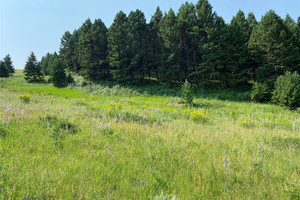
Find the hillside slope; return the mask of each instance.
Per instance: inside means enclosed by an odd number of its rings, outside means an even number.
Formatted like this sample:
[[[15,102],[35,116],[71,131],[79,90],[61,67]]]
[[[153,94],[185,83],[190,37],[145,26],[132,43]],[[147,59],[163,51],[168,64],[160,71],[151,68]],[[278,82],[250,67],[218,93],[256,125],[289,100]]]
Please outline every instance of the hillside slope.
[[[59,89],[47,84],[27,84],[19,71],[14,77],[0,80],[0,199],[9,197],[19,199],[28,198],[81,199],[160,199],[175,197],[181,199],[300,199],[300,112],[285,110],[275,105],[225,101],[214,99],[199,98],[195,99],[197,107],[190,109],[185,109],[176,97],[152,96],[133,96],[129,97],[96,95],[89,94],[67,88]],[[30,103],[24,103],[18,97],[23,94],[30,94]]]

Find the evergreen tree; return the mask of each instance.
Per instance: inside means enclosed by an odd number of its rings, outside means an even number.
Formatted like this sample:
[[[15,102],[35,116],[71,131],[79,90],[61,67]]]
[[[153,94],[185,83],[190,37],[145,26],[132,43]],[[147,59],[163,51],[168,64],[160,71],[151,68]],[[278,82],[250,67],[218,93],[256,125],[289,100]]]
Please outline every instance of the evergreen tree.
[[[128,19],[129,31],[128,44],[130,48],[130,55],[129,53],[130,64],[128,67],[127,72],[131,80],[135,80],[134,75],[138,75],[138,79],[142,81],[144,81],[146,69],[147,69],[146,57],[148,49],[147,48],[147,28],[146,19],[143,12],[139,10],[135,10],[137,11],[132,12],[128,15]]]
[[[78,48],[77,50],[79,39],[79,31],[75,29],[72,35],[69,31],[65,32],[61,39],[61,43],[59,53],[65,66],[71,71],[78,73],[80,70],[80,66],[78,60]]]
[[[107,29],[104,23],[99,19],[95,20],[93,25],[89,19],[82,25],[83,26],[79,29],[80,33],[79,41],[77,49],[78,49],[79,57],[78,57],[81,70],[80,69],[80,74],[89,79],[94,80],[103,77],[108,74],[108,66],[106,58],[107,56]]]
[[[65,65],[66,66],[71,69],[73,68],[72,59],[71,60],[72,54],[72,48],[70,44],[70,42],[72,38],[72,34],[68,31],[66,31],[63,35],[61,39],[60,49],[59,50],[59,54],[61,58]],[[74,50],[74,47],[73,48]]]
[[[247,17],[247,22],[248,26],[249,36],[251,35],[252,30],[256,27],[258,23],[256,19],[254,14],[251,12],[250,12]]]
[[[164,64],[163,62],[162,77],[163,79],[168,82],[176,80],[180,80],[180,73],[179,52],[179,39],[177,29],[177,25],[178,21],[174,11],[171,8],[167,14],[166,12],[160,24],[160,32],[164,43],[163,58]]]
[[[228,52],[230,57],[228,65],[229,68],[228,81],[230,85],[239,85],[241,84],[246,85],[250,78],[250,69],[248,65],[248,43],[250,35],[249,26],[244,14],[240,9],[237,14],[231,21],[229,25],[229,31],[228,38],[230,42],[229,45]]]
[[[229,60],[230,56],[229,56],[228,28],[223,18],[218,16],[216,16],[214,27],[215,27],[209,34],[209,40],[203,48],[203,52],[206,52],[202,57],[202,63],[200,63],[201,68],[204,76],[211,80],[215,83],[221,83],[221,86],[224,87],[228,86],[229,79],[228,77],[230,73],[228,65]],[[202,80],[202,84],[205,84],[206,80]]]
[[[249,43],[249,47],[254,55],[259,55],[260,59],[258,60],[260,61],[259,66],[256,72],[256,79],[260,82],[264,81],[270,83],[268,84],[273,84],[278,76],[284,74],[285,71],[296,71],[299,67],[299,51],[298,47],[294,44],[295,38],[289,29],[283,21],[275,12],[271,10],[263,16],[260,22],[254,29],[252,32]]]
[[[30,55],[28,58],[24,69],[25,79],[28,82],[34,82],[43,80],[43,74],[42,74],[40,65],[37,60],[35,55],[32,51]]]
[[[194,28],[197,24],[196,8],[195,7],[192,3],[187,3],[187,2],[181,6],[178,13],[178,23],[177,27],[178,29],[180,56],[180,62],[181,70],[180,68],[181,74],[181,80],[190,79],[189,74],[194,71],[197,66],[196,55],[197,57],[197,49],[195,43],[196,43],[195,38]]]
[[[163,17],[163,13],[158,6],[155,13],[152,17],[148,26],[149,33],[148,46],[149,44],[148,50],[149,48],[148,55],[148,73],[149,79],[151,76],[155,76],[159,80],[160,76],[163,64],[162,56],[163,50],[163,42],[160,31],[159,32],[160,27],[160,23]]]
[[[195,27],[197,40],[198,40],[197,44],[197,54],[200,59],[198,61],[199,65],[198,66],[193,74],[197,81],[198,86],[202,85],[202,88],[206,84],[208,79],[213,79],[214,75],[215,75],[214,71],[214,67],[211,61],[211,53],[214,48],[213,39],[212,39],[215,32],[215,25],[216,13],[213,13],[212,8],[208,0],[199,0],[196,5],[197,21],[197,27]]]
[[[300,75],[296,72],[292,73],[290,72],[286,72],[285,75],[279,76],[276,81],[275,85],[275,89],[274,89],[272,98],[273,102],[274,102],[282,106],[287,107],[291,109],[295,109],[299,107],[300,107]]]
[[[79,73],[85,77],[85,78],[89,78],[86,73],[86,71],[91,65],[93,53],[92,45],[92,37],[91,33],[92,23],[90,19],[87,19],[82,25],[79,30],[79,40],[77,48],[78,57],[78,61],[80,68],[80,69]]]
[[[110,68],[114,78],[115,78],[119,80],[124,80],[129,79],[128,74],[128,70],[130,63],[129,54],[128,37],[128,19],[126,15],[126,14],[121,11],[116,16],[113,23],[110,27],[108,31],[108,49],[109,53],[108,57]]]
[[[9,54],[5,56],[3,60],[4,64],[8,70],[10,76],[11,76],[13,75],[15,71],[11,58]]]
[[[66,73],[65,72],[65,68],[62,59],[58,57],[53,56],[51,59],[51,62],[49,63],[50,73],[50,79],[54,86],[57,87],[63,87],[67,86],[68,82]]]
[[[49,53],[46,54],[46,55],[42,57],[40,64],[41,65],[41,69],[42,73],[46,76],[49,75],[49,62],[51,56],[53,56]]]
[[[182,87],[182,99],[186,107],[192,107],[193,105],[193,101],[192,90],[191,85],[186,79],[185,82],[183,86]]]
[[[297,54],[300,55],[300,22],[299,20],[298,24],[287,14],[285,19],[284,22],[284,23],[287,27],[293,36],[290,39],[292,44],[293,43],[297,48],[299,53]],[[299,67],[292,67],[291,70],[295,71],[300,72],[300,65],[297,66]],[[300,64],[300,57],[296,62]]]
[[[6,77],[5,78],[9,77],[9,71],[6,66],[4,62],[0,60],[0,78]]]

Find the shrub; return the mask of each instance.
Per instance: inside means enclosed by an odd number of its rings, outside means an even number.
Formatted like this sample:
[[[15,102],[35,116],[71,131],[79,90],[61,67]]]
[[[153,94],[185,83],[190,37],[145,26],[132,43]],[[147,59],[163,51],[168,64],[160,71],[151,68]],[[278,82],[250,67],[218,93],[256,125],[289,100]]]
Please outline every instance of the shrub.
[[[251,95],[251,100],[257,102],[265,102],[270,100],[271,98],[271,92],[267,84],[264,84],[256,82],[253,85]]]
[[[22,102],[27,103],[31,102],[30,101],[30,95],[24,94],[22,95],[20,95],[19,98]]]
[[[186,80],[183,86],[182,87],[182,99],[186,107],[192,107],[193,105],[193,100],[192,91],[191,84]]]
[[[278,77],[275,84],[275,89],[273,92],[272,101],[283,107],[287,107],[290,109],[295,109],[299,107],[300,107],[300,75],[297,73],[286,72],[285,75],[281,76]]]

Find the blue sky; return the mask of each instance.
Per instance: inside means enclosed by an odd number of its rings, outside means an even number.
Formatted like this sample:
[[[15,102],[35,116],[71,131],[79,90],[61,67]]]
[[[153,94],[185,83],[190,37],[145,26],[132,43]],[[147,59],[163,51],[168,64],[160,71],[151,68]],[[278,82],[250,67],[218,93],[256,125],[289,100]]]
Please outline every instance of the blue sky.
[[[158,5],[164,11],[168,11],[171,7],[176,11],[185,0],[149,0],[145,1],[137,0],[112,0],[108,1],[100,0],[0,0],[0,60],[7,54],[10,54],[16,68],[21,69],[24,67],[27,58],[31,51],[35,53],[39,59],[48,52],[58,51],[61,37],[66,30],[72,31],[80,27],[83,22],[88,18],[94,19],[101,18],[108,27],[111,24],[117,12],[121,10],[128,13],[132,10],[141,9],[145,14],[148,22]],[[253,12],[259,21],[261,16],[271,9],[275,10],[277,14],[283,17],[288,13],[295,21],[300,15],[300,0],[210,0],[213,10],[223,17],[229,23],[231,19],[240,9],[246,13]],[[192,0],[188,2],[197,3],[198,0]]]

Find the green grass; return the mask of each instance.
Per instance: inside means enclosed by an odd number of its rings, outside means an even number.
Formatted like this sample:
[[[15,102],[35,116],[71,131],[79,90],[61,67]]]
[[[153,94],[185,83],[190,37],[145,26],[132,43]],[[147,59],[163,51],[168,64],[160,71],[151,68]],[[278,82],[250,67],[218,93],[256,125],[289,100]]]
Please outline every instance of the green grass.
[[[33,198],[47,199],[162,199],[166,197],[180,199],[300,199],[300,111],[289,111],[272,104],[260,104],[238,101],[221,100],[217,93],[207,92],[195,99],[196,108],[186,110],[177,96],[163,96],[128,92],[131,94],[117,93],[112,91],[103,93],[99,90],[94,95],[81,88],[71,88],[58,89],[46,83],[40,84],[29,84],[25,82],[20,71],[12,78],[0,79],[0,199],[10,198],[15,199]],[[30,103],[23,103],[18,96],[23,94],[29,94],[31,98]]]

